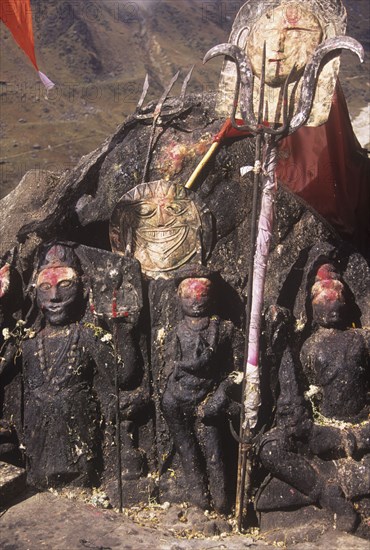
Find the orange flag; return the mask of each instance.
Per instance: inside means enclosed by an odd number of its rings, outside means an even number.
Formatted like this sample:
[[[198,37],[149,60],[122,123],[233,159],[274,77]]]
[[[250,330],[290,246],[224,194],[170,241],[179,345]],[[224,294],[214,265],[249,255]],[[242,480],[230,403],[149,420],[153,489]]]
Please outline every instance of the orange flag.
[[[32,22],[32,12],[30,2],[30,0],[1,0],[0,11],[0,18],[9,29],[11,32],[15,40],[27,55],[38,72],[40,78],[47,90],[51,89],[54,85],[54,83],[48,79],[48,77],[39,70],[36,59],[34,47],[34,40]]]

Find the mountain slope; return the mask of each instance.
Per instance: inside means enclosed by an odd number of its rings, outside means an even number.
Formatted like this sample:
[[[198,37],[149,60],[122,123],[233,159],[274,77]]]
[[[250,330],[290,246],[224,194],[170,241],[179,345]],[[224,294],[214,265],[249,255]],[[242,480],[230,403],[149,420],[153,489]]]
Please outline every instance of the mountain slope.
[[[45,100],[45,92],[31,64],[15,43],[4,25],[0,25],[1,61],[0,92],[1,124],[0,197],[10,191],[26,171],[32,168],[59,171],[73,166],[80,157],[95,148],[129,113],[133,112],[141,92],[146,71],[150,76],[150,87],[147,100],[159,98],[162,90],[177,70],[181,68],[181,76],[172,93],[179,93],[182,79],[194,63],[195,68],[188,92],[214,89],[217,85],[221,60],[215,60],[203,66],[201,60],[210,47],[227,40],[232,22],[243,0],[142,0],[133,2],[124,0],[31,0],[32,5],[37,56],[40,68],[57,84]],[[345,90],[353,105],[353,116],[363,120],[363,110],[368,92],[366,88],[368,65],[361,67],[349,55],[343,64]],[[362,40],[367,48],[366,35],[369,24],[369,5],[366,0],[347,0],[350,21],[349,34]]]
[[[17,46],[4,25],[0,27],[1,53],[1,79],[0,92],[2,121],[1,134],[0,196],[4,196],[28,169],[62,170],[74,165],[78,158],[95,147],[134,109],[140,96],[145,74],[149,72],[151,84],[147,100],[158,98],[163,88],[178,69],[182,69],[182,78],[194,63],[196,67],[189,91],[199,91],[204,87],[213,89],[217,82],[220,63],[214,62],[203,68],[201,59],[210,47],[227,39],[231,24],[242,1],[233,2],[225,8],[225,2],[192,0],[144,0],[140,2],[127,2],[119,0],[92,1],[78,0],[32,0],[36,50],[39,66],[57,85],[47,99],[33,68],[24,54]],[[173,90],[178,94],[180,82]]]

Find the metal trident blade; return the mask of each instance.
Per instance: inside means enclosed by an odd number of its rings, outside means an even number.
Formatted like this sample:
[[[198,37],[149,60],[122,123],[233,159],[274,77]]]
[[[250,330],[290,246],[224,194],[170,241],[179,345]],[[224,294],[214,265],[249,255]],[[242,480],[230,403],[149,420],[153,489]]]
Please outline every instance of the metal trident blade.
[[[168,98],[169,94],[178,78],[181,71],[177,71],[177,72],[172,78],[168,85],[164,90],[162,95],[159,100],[155,108],[154,113],[154,117],[159,117],[160,114],[165,101]]]
[[[149,77],[148,73],[147,73],[145,78],[142,93],[136,107],[135,113],[139,113],[140,112],[149,87]]]
[[[149,141],[147,154],[144,168],[142,181],[145,182],[148,175],[149,166],[153,148],[156,128],[159,123],[161,117],[175,116],[181,112],[184,106],[184,102],[187,86],[191,77],[194,66],[193,65],[187,74],[183,82],[180,95],[177,103],[173,108],[164,107],[165,102],[168,98],[171,91],[179,76],[180,72],[179,70],[172,78],[168,85],[164,90],[153,112],[143,114],[140,112],[149,87],[149,82],[148,75],[146,76],[142,93],[135,112],[134,117],[139,120],[152,120],[152,126]]]
[[[281,136],[293,133],[307,121],[311,109],[320,68],[325,57],[336,50],[345,49],[352,51],[363,61],[364,51],[360,43],[350,37],[342,36],[328,39],[318,46],[313,55],[311,60],[306,66],[303,76],[301,92],[296,112],[289,123],[288,118],[288,87],[295,69],[292,69],[284,84],[283,93],[283,124],[276,129],[268,127],[261,129],[254,114],[253,103],[253,74],[250,61],[244,51],[239,47],[228,43],[218,45],[209,50],[204,58],[204,63],[220,54],[231,58],[235,62],[237,71],[237,78],[231,115],[232,126],[242,131],[247,130],[255,134],[263,133],[275,136]],[[238,102],[245,125],[237,125],[235,118]]]
[[[160,116],[172,116],[180,113],[184,106],[184,101],[187,88],[189,82],[194,68],[194,64],[185,77],[182,86],[180,94],[176,101],[176,104],[171,108],[164,108],[164,104],[167,99],[173,87],[179,76],[179,71],[174,75],[168,85],[163,92],[154,110],[149,113],[143,113],[141,112],[144,100],[147,94],[149,86],[149,79],[147,74],[145,80],[143,87],[143,90],[136,108],[134,115],[135,118],[139,120],[149,120],[155,117],[157,112],[160,111]]]
[[[364,51],[362,46],[359,42],[352,38],[343,36],[328,39],[318,46],[315,51],[310,62],[306,66],[304,72],[301,92],[296,112],[289,125],[289,134],[291,134],[300,128],[308,119],[312,106],[319,70],[325,57],[336,50],[345,49],[349,50],[356,54],[362,63],[364,58]]]
[[[217,56],[222,55],[229,57],[235,62],[237,73],[237,80],[234,93],[234,98],[232,110],[230,118],[233,127],[243,131],[250,131],[257,134],[258,127],[258,123],[253,111],[253,73],[250,61],[241,48],[233,44],[225,43],[216,46],[208,51],[203,60],[204,63]],[[240,101],[241,107],[241,112],[245,125],[238,125],[236,122],[236,112],[239,101],[239,93],[241,97]]]

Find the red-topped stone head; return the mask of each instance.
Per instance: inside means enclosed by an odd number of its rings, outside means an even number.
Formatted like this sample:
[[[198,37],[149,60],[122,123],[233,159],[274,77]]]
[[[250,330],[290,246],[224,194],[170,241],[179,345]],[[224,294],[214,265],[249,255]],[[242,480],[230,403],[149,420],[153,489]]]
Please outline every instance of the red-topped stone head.
[[[44,247],[41,251],[36,277],[36,292],[37,302],[47,321],[52,325],[64,325],[75,320],[79,309],[77,305],[80,299],[82,287],[81,282],[79,261],[71,246],[61,243],[53,243]]]
[[[329,264],[322,264],[317,271],[315,278],[315,282],[312,287],[311,292],[313,315],[314,320],[320,325],[327,328],[339,328],[344,324],[345,320],[346,307],[345,294],[345,288],[336,269],[333,265]]]

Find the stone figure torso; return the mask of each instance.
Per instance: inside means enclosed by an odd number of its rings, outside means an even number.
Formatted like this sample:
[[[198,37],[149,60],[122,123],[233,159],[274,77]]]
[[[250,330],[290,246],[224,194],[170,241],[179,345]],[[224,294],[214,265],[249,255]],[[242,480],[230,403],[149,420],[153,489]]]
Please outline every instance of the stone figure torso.
[[[343,420],[352,420],[363,411],[367,404],[367,392],[369,388],[369,349],[366,343],[366,332],[362,329],[354,329],[340,330],[333,328],[321,328],[305,342],[301,352],[302,363],[306,367],[308,379],[311,383],[320,387],[322,391],[322,399],[320,405],[320,412],[327,417],[332,417]]]
[[[219,374],[215,361],[214,353],[218,344],[219,325],[220,321],[217,317],[209,320],[204,326],[202,330],[196,331],[188,326],[186,321],[182,321],[177,328],[176,335],[176,365],[169,378],[168,384],[171,386],[172,391],[181,402],[189,402],[189,391],[191,394],[191,403],[194,405],[199,404],[206,396],[215,384],[215,377]]]
[[[87,330],[75,323],[61,327],[47,327],[34,338],[26,341],[23,348],[24,382],[24,431],[26,455],[30,463],[30,480],[39,485],[79,478],[87,482],[96,468],[101,450],[99,428],[103,421],[101,405],[94,387],[94,377],[96,373],[96,361],[93,357],[92,347],[96,345]]]

